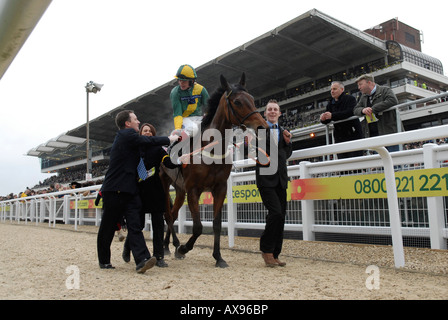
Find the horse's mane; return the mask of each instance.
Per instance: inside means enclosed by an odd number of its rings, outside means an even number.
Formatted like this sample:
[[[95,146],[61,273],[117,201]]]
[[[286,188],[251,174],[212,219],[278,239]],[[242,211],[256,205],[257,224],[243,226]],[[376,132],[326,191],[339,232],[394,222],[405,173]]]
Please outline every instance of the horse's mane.
[[[201,124],[202,131],[206,129],[211,123],[215,115],[219,105],[222,96],[225,92],[225,88],[219,87],[211,96],[208,101],[207,107]],[[248,92],[245,88],[238,84],[239,85],[232,85],[230,86],[232,91],[235,92],[244,91]]]

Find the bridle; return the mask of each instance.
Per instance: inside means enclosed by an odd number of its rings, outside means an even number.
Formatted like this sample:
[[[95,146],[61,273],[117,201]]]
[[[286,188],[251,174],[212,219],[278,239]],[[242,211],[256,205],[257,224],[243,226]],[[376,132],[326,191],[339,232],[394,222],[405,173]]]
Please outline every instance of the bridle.
[[[233,107],[229,99],[230,95],[232,94],[233,90],[229,90],[231,91],[226,95],[226,102],[228,106],[228,110],[229,120],[230,122],[230,113],[231,111],[234,118],[236,118],[239,123],[239,127],[244,131],[248,130],[247,129],[246,124],[245,126],[244,121],[248,119],[248,118],[259,111],[255,110],[251,112],[241,119],[236,112]],[[261,165],[269,165],[270,161],[270,156],[263,150],[259,147],[256,148],[261,152],[267,157],[268,161],[266,164],[261,164],[258,160],[251,157],[256,162]],[[234,147],[238,148],[240,147],[233,143]]]
[[[241,119],[239,115],[238,115],[233,107],[231,102],[229,99],[230,96],[233,92],[233,90],[229,90],[231,91],[226,95],[226,102],[228,106],[228,110],[229,120],[230,122],[230,112],[238,122],[239,123],[238,126],[239,127],[244,131],[246,131],[247,127],[244,123],[249,117],[258,112],[259,111],[255,110],[251,112]]]

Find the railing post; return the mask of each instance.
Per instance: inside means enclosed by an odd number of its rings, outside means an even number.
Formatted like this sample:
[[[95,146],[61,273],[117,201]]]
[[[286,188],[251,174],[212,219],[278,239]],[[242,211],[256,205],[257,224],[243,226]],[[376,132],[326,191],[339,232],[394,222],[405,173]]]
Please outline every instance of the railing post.
[[[49,212],[48,217],[48,221],[49,225],[47,226],[51,227],[51,220],[53,211],[54,201],[53,203],[54,196],[50,195],[48,199],[48,210]]]
[[[227,205],[228,227],[228,236],[229,246],[230,248],[234,247],[235,227],[235,226],[237,211],[234,205],[233,200],[233,178],[231,173],[227,181]]]
[[[447,244],[444,240],[443,233],[444,220],[443,201],[443,197],[427,197],[428,213],[430,236],[431,249],[447,249]],[[425,169],[439,168],[441,166],[437,163],[436,156],[436,149],[437,145],[433,143],[428,143],[423,146],[423,156]]]
[[[78,228],[78,199],[79,201],[78,196],[78,194],[76,193],[73,194],[75,198],[75,204],[74,221],[74,228],[77,232]]]
[[[56,196],[50,196],[51,206],[50,204],[50,208],[51,212],[50,215],[53,216],[53,229],[56,225],[56,204],[57,206],[56,200]]]
[[[26,225],[28,222],[28,218],[29,206],[30,202],[28,201],[24,201],[24,215],[23,217]]]
[[[186,209],[187,205],[183,205],[179,210],[178,215],[178,234],[185,233],[185,226],[184,226],[186,219]]]
[[[70,195],[66,194],[68,195],[64,195],[63,209],[63,218],[64,224],[68,224],[69,223],[70,205]]]
[[[379,147],[377,148],[372,148],[380,155],[382,159],[384,168],[388,203],[393,247],[395,266],[397,268],[404,267],[405,263],[402,234],[401,227],[401,219],[398,205],[397,188],[396,190],[395,176],[393,164],[390,154],[385,147]]]
[[[302,214],[302,224],[303,240],[308,241],[314,241],[315,237],[314,233],[312,229],[315,223],[314,212],[314,200],[301,200]],[[310,177],[307,166],[310,162],[306,161],[302,161],[300,164],[300,179],[306,179]]]
[[[45,219],[45,206],[46,206],[45,202],[45,198],[41,197],[43,198],[40,198],[40,209],[39,207],[40,215],[40,222],[43,223]]]
[[[102,216],[102,208],[95,208],[95,226],[99,226],[100,224],[100,223]]]
[[[18,201],[16,203],[16,219],[17,223],[20,223],[20,214],[22,209],[20,208],[22,208],[21,203],[22,202]]]
[[[82,208],[83,209],[79,209],[78,215],[78,219],[79,219],[78,225],[84,225],[84,221],[85,213],[86,209]],[[80,193],[79,196],[79,200],[82,201],[83,201],[85,197],[84,197],[82,193]]]
[[[10,214],[10,222],[14,221],[13,220],[13,217],[16,209],[15,207],[16,203],[12,202],[11,201]]]
[[[31,202],[30,213],[30,222],[33,222],[33,219],[36,219],[36,199],[33,199],[29,202]]]

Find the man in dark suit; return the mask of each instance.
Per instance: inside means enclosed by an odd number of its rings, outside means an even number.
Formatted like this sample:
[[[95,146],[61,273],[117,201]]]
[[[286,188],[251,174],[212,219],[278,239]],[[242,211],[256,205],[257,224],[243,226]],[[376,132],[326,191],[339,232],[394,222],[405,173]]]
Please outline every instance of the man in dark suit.
[[[138,190],[138,184],[137,168],[140,158],[140,147],[155,145],[168,145],[177,140],[177,136],[173,135],[169,137],[147,137],[138,135],[140,123],[132,110],[125,110],[118,113],[115,120],[119,129],[111,149],[109,167],[101,190],[103,198],[103,213],[97,239],[97,249],[100,268],[107,269],[114,269],[110,262],[111,255],[110,246],[112,242],[117,224],[124,215],[127,224],[129,243],[137,266],[136,271],[141,274],[156,264],[156,258],[151,256],[146,244],[143,234],[139,215],[141,207],[141,201]]]
[[[326,111],[320,115],[320,119],[321,123],[326,124],[330,123],[332,121],[336,121],[346,119],[353,116],[353,109],[356,105],[356,99],[352,95],[344,94],[344,86],[342,82],[334,81],[331,85],[331,100],[327,106]],[[363,138],[361,125],[359,119],[354,119],[334,124],[334,139],[336,143],[350,141]],[[338,159],[362,156],[364,151],[359,150],[357,151],[347,152],[338,154]]]
[[[291,134],[278,125],[278,119],[281,114],[279,104],[274,100],[269,100],[264,114],[271,129],[267,136],[271,142],[267,143],[266,150],[270,157],[270,169],[261,164],[257,164],[256,171],[256,182],[264,205],[268,211],[265,228],[260,239],[260,249],[262,252],[262,256],[267,266],[271,267],[280,266],[284,266],[287,264],[280,261],[278,257],[282,248],[285,219],[286,213],[288,179],[287,170],[287,160],[292,154]]]

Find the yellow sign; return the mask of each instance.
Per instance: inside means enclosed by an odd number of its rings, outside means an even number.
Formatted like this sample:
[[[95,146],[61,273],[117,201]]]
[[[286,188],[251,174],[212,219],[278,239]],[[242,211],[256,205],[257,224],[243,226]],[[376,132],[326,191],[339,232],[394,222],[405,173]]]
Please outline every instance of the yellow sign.
[[[291,192],[292,200],[328,199],[356,199],[379,198],[387,198],[387,192],[384,174],[367,174],[369,175],[348,176],[327,178],[311,179],[301,179],[292,181],[291,186]],[[439,168],[435,169],[425,169],[396,172],[395,177],[398,197],[423,197],[448,196],[448,168]]]
[[[304,179],[298,179],[289,182],[287,193],[287,200],[315,200],[348,199],[387,198],[387,192],[384,174],[368,174],[366,175],[344,176],[339,177]],[[418,170],[395,172],[395,180],[398,197],[423,197],[448,196],[448,168],[438,168],[436,169],[422,169]],[[255,184],[240,186],[234,186],[232,191],[234,203],[257,203],[262,202],[258,189]],[[213,198],[209,192],[204,192],[200,199],[200,204],[213,204]],[[174,201],[175,196],[175,192],[171,192],[171,196]]]
[[[102,208],[103,204],[103,199],[101,199],[97,207],[95,204],[95,200],[93,199],[89,199],[87,200],[79,200],[77,204],[77,208],[80,209],[87,209]],[[70,209],[73,210],[75,209],[76,202],[75,201],[71,201],[70,204]]]
[[[354,199],[387,198],[387,194],[385,178],[384,174],[368,174],[364,175],[347,176],[324,178],[302,179],[293,180],[289,182],[287,193],[287,200],[318,200],[341,199]],[[395,180],[398,197],[427,197],[448,196],[448,168],[439,168],[435,169],[425,169],[395,172]],[[259,191],[255,183],[250,185],[234,186],[232,190],[233,200],[234,203],[262,203]],[[78,201],[78,209],[101,208],[102,202],[97,206],[94,205],[94,199]],[[204,192],[200,198],[199,204],[213,204],[213,198],[210,192]],[[175,199],[175,191],[171,191],[170,195],[173,200]],[[75,209],[75,202],[71,200],[71,209]],[[186,198],[183,204],[187,204]]]

